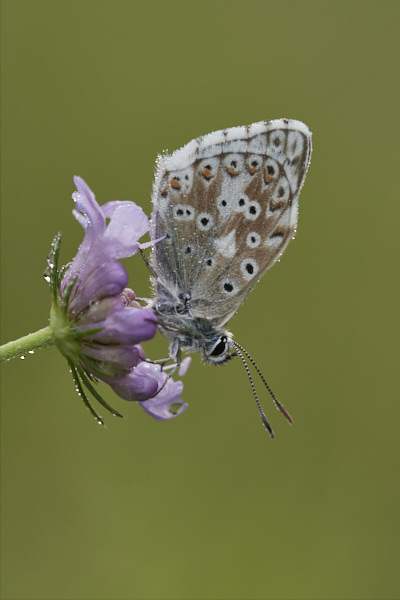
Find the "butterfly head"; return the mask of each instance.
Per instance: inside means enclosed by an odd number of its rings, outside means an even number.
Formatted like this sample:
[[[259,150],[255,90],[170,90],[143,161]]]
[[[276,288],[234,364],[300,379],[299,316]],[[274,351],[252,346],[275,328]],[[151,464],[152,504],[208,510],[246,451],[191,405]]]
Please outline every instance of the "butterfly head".
[[[207,364],[218,365],[223,365],[230,361],[236,355],[236,351],[232,352],[232,334],[222,328],[215,328],[203,319],[195,319],[191,320],[184,317],[179,318],[175,317],[172,322],[159,312],[154,310],[159,320],[159,330],[166,337],[171,340],[170,349],[170,358],[174,361],[181,351],[188,353],[197,352],[203,354],[203,362]]]
[[[184,333],[177,333],[176,337],[171,341],[170,354],[174,355],[174,347],[178,347],[181,350],[188,353],[195,352],[201,352],[204,364],[211,364],[216,366],[225,364],[231,360],[237,354],[231,350],[230,339],[231,334],[224,331],[215,331],[211,336],[191,337]]]

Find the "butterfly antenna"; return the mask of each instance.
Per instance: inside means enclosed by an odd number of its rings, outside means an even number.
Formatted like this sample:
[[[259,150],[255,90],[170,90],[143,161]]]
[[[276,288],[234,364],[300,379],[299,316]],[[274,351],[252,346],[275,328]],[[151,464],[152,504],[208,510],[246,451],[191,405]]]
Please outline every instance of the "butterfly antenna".
[[[249,359],[251,363],[254,367],[262,381],[267,389],[273,400],[276,407],[286,418],[292,425],[293,420],[288,412],[280,402],[272,391],[265,379],[261,371],[257,365],[254,360],[244,348],[236,342],[230,339],[230,344],[234,346],[234,347],[240,357],[239,350]]]
[[[253,393],[260,415],[262,421],[269,434],[272,439],[274,438],[274,434],[272,429],[268,421],[262,408],[256,392],[254,383],[248,366],[244,356],[241,351],[242,348],[232,341],[230,341],[230,344],[233,344],[236,350],[237,355],[239,356],[243,363],[247,373],[252,389]]]
[[[143,248],[139,248],[139,251],[146,266],[150,272],[153,277],[157,279],[157,275],[150,264],[147,258],[142,249]]]

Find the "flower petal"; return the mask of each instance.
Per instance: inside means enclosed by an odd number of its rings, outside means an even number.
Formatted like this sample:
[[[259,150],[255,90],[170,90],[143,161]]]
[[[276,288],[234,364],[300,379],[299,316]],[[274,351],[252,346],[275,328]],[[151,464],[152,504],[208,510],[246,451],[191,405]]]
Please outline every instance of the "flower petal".
[[[124,304],[121,293],[121,295],[104,298],[101,300],[91,304],[89,309],[82,314],[80,314],[78,323],[79,327],[88,326],[96,326],[96,324],[105,320],[110,313],[123,310]]]
[[[140,403],[141,407],[151,416],[155,419],[161,421],[172,419],[184,412],[189,404],[184,403],[180,395],[183,389],[183,383],[180,381],[176,381],[169,379],[161,391],[146,401]],[[139,372],[156,378],[158,382],[158,387],[161,388],[165,381],[167,376],[158,364],[147,362],[140,362],[134,370],[138,374]]]
[[[125,373],[129,371],[138,364],[140,357],[140,353],[138,347],[134,345],[127,346],[119,345],[89,344],[84,342],[80,344],[80,348],[83,354],[98,362],[102,363],[106,366],[107,370],[115,371],[115,373]]]
[[[91,304],[103,299],[107,297],[116,296],[122,293],[128,282],[128,276],[125,267],[120,263],[116,261],[109,261],[93,271],[85,281],[78,284],[75,288],[73,292],[74,297],[70,299],[68,310],[70,315],[75,315]]]
[[[136,344],[151,339],[155,336],[157,329],[157,320],[152,310],[147,308],[141,308],[125,307],[124,309],[110,313],[104,321],[96,323],[96,326],[104,328],[102,330],[88,338],[89,339],[108,344],[116,343],[119,344]]]
[[[136,401],[140,402],[152,397],[156,393],[159,386],[158,378],[154,377],[151,373],[141,370],[140,366],[147,363],[139,363],[139,365],[128,374],[107,379],[107,383],[111,386],[115,393],[125,400],[130,401]]]
[[[138,239],[149,229],[149,222],[142,209],[129,201],[124,202],[118,201],[107,203],[103,209],[97,204],[93,193],[82,178],[75,176],[74,181],[78,191],[73,194],[76,209],[84,214],[84,218],[78,217],[79,222],[84,226],[85,232],[84,238],[76,255],[66,272],[61,285],[62,292],[75,278],[78,284],[88,278],[89,274],[106,262],[116,259],[131,256],[137,252],[140,246]],[[111,219],[106,228],[106,218]]]
[[[139,249],[140,245],[138,241],[149,229],[149,221],[143,210],[138,206],[132,202],[126,201],[112,201],[102,206],[102,210],[105,217],[111,219],[105,233],[105,239],[113,244],[115,258],[124,258],[132,255]]]
[[[179,375],[179,377],[183,377],[187,372],[191,363],[191,357],[187,356],[189,357],[185,357],[182,362],[178,373]]]
[[[183,389],[183,383],[180,381],[176,381],[169,379],[164,388],[153,398],[141,403],[141,407],[151,416],[155,419],[161,421],[169,420],[178,416],[184,412],[188,406],[188,404],[184,403],[180,395]]]

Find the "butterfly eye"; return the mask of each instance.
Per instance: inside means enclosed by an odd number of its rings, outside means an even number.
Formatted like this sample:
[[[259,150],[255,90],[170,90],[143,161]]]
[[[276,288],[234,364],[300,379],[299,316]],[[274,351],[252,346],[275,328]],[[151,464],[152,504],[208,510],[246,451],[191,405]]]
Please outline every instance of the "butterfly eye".
[[[226,336],[222,336],[219,340],[210,354],[210,356],[214,357],[218,357],[226,353],[229,347]]]
[[[203,359],[205,363],[210,363],[214,365],[222,365],[230,361],[236,354],[229,352],[230,344],[226,335],[222,333],[216,340],[214,345],[209,352],[207,347],[204,350]]]

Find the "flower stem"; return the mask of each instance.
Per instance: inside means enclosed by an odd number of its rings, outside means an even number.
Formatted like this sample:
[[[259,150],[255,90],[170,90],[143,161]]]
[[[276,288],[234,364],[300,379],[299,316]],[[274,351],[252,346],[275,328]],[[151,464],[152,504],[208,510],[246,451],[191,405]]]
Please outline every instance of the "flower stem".
[[[50,347],[56,343],[56,337],[53,330],[49,325],[47,327],[0,346],[0,362],[6,360],[22,356],[29,352],[32,352],[37,349]]]

